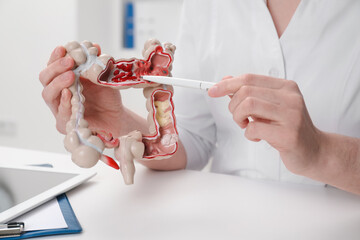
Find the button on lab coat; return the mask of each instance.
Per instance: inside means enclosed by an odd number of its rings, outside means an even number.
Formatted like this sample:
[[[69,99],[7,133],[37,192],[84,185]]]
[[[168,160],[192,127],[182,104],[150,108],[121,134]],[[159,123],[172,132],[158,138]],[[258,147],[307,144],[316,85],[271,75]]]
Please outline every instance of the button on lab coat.
[[[264,0],[230,0],[226,1],[208,0],[184,1],[182,20],[174,63],[173,76],[217,82],[226,75],[236,76],[247,73],[253,73],[297,81],[314,125],[321,130],[360,138],[360,32],[358,24],[360,23],[360,0],[302,0],[284,33],[279,39],[270,14]],[[278,151],[264,141],[257,143],[247,140],[242,129],[234,121],[228,109],[229,97],[211,99],[205,91],[175,88],[174,101],[180,139],[185,146],[188,162],[187,169],[203,169],[209,158],[214,157],[211,168],[213,172],[285,181],[317,183],[304,177],[295,175],[288,171],[281,161]]]

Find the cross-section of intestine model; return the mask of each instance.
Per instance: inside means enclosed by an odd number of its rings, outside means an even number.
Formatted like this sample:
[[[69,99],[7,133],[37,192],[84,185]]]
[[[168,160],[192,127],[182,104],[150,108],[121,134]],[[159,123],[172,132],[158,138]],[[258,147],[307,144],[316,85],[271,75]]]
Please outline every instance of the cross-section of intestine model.
[[[98,50],[89,40],[81,43],[71,42],[64,46],[68,54],[75,60],[75,83],[69,88],[72,93],[72,115],[66,126],[66,136],[64,140],[65,147],[72,155],[72,160],[81,167],[88,168],[93,166],[100,160],[113,167],[119,169],[117,163],[111,158],[103,154],[105,148],[115,148],[115,156],[119,163],[126,184],[133,184],[135,169],[134,160],[159,160],[168,158],[176,152],[178,147],[178,136],[174,112],[174,106],[172,101],[173,89],[170,85],[162,85],[142,80],[141,75],[152,75],[171,76],[173,57],[175,46],[169,43],[162,44],[157,40],[152,39],[145,43],[143,54],[144,59],[135,58],[114,60],[111,56],[105,54],[98,56]],[[88,123],[84,118],[84,103],[85,99],[82,93],[82,87],[79,77],[85,78],[98,85],[119,89],[136,88],[143,88],[143,92],[146,99],[146,107],[149,113],[147,118],[150,134],[146,136],[138,131],[134,131],[117,139],[113,138],[111,133],[99,131],[95,132],[89,129]]]

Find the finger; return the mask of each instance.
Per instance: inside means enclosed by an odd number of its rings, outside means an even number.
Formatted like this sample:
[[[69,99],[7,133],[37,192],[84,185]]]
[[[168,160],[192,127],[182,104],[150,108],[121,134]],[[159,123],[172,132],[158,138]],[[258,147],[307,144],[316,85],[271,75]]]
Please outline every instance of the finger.
[[[233,78],[233,76],[229,75],[225,76],[222,78],[222,81],[228,79]],[[234,95],[229,95],[227,96],[231,99],[233,96]]]
[[[246,119],[242,121],[239,125],[242,127],[240,128],[246,128],[248,124],[249,123],[253,121],[259,121],[265,123],[271,123],[272,121],[265,119],[259,118],[252,115],[253,116],[250,116]]]
[[[93,46],[95,46],[98,50],[98,55],[96,56],[100,56],[101,54],[101,47],[96,43],[94,43]]]
[[[227,75],[223,77],[221,81],[225,81],[224,80],[233,78],[233,76],[229,75]],[[232,96],[233,95],[228,95],[231,100]],[[209,92],[213,92],[215,90],[213,89]]]
[[[261,140],[263,140],[267,141],[270,145],[276,143],[276,138],[279,138],[279,134],[281,131],[280,126],[275,125],[259,121],[255,121],[249,123],[245,131],[245,137],[250,140],[253,141],[257,142]]]
[[[41,82],[44,87],[48,85],[54,78],[67,71],[73,68],[74,64],[74,60],[70,57],[68,56],[59,59],[52,63],[42,71],[39,75],[40,82]]]
[[[259,118],[254,116],[251,117],[253,121],[257,121],[265,123],[271,123],[271,121],[266,119]]]
[[[66,122],[70,119],[71,115],[71,99],[72,95],[69,89],[66,88],[61,91],[60,103],[58,108],[57,121],[57,130],[61,133],[65,134],[66,132],[65,126]]]
[[[49,84],[45,87],[42,93],[43,98],[54,114],[57,114],[58,110],[59,100],[61,91],[65,88],[67,88],[71,86],[75,79],[75,74],[71,71],[69,71],[62,74],[57,77]]]
[[[247,74],[232,78],[226,79],[217,83],[217,84],[210,88],[208,93],[210,97],[220,97],[233,94],[237,91],[243,86],[247,85],[251,86],[255,86],[267,88],[278,89],[284,86],[286,80],[274,78],[266,76],[251,74]]]
[[[279,121],[281,116],[279,112],[279,106],[265,101],[260,99],[250,97],[239,103],[237,103],[235,108],[233,112],[232,111],[234,121],[242,128],[244,128],[244,124],[247,120],[249,117],[262,118],[260,119],[270,120],[271,122],[276,121],[274,122]]]
[[[250,122],[249,118],[247,118],[243,119],[241,122],[237,122],[238,125],[243,129],[247,127],[247,126]]]
[[[241,102],[248,97],[252,97],[261,99],[268,102],[278,105],[281,103],[282,96],[281,94],[278,90],[265,88],[254,86],[249,86],[248,85],[241,87],[232,97],[233,101],[230,101],[229,106],[230,113],[231,112],[233,112],[237,104]]]
[[[227,75],[223,77],[222,80],[222,81],[228,79],[233,78],[233,76],[231,75]]]
[[[63,46],[59,46],[55,48],[52,53],[47,64],[48,65],[49,65],[59,59],[65,56],[66,52],[65,48]]]

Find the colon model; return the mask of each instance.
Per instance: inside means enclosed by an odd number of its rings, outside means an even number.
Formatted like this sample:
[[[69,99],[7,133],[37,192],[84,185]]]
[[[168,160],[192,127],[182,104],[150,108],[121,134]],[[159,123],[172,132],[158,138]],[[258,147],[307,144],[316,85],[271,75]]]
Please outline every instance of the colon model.
[[[176,152],[178,147],[178,138],[172,98],[173,90],[172,86],[153,83],[140,79],[144,75],[152,75],[171,76],[173,57],[175,46],[169,43],[162,44],[157,40],[152,39],[147,41],[144,46],[143,55],[144,59],[135,59],[137,58],[115,60],[107,54],[98,56],[98,49],[90,42],[86,41],[81,44],[77,42],[70,42],[64,46],[68,54],[74,59],[76,66],[74,70],[76,79],[73,85],[69,88],[73,95],[71,100],[72,108],[72,115],[66,126],[67,134],[64,141],[65,148],[72,153],[72,159],[77,165],[87,168],[94,166],[100,160],[115,168],[119,168],[114,160],[103,154],[104,148],[115,148],[115,156],[120,163],[120,168],[126,184],[132,184],[135,171],[134,160],[159,160],[168,158]],[[80,77],[85,78],[98,85],[119,89],[136,88],[144,88],[143,92],[146,99],[146,106],[149,113],[147,118],[150,134],[145,136],[140,131],[135,131],[115,139],[111,133],[90,130],[87,122],[84,118],[84,103],[85,99],[82,93],[82,86],[79,80]]]

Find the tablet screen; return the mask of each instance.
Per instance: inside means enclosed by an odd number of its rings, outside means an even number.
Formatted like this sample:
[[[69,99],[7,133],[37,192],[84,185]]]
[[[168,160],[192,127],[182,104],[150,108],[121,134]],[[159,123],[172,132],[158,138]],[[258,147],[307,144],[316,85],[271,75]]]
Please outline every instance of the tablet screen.
[[[33,197],[38,195],[43,192],[70,179],[75,176],[75,174],[47,172],[30,170],[7,168],[0,168],[0,213],[8,209]]]
[[[61,194],[79,185],[96,174],[93,172],[65,172],[43,167],[23,167],[21,168],[0,166],[0,223],[12,219]]]

